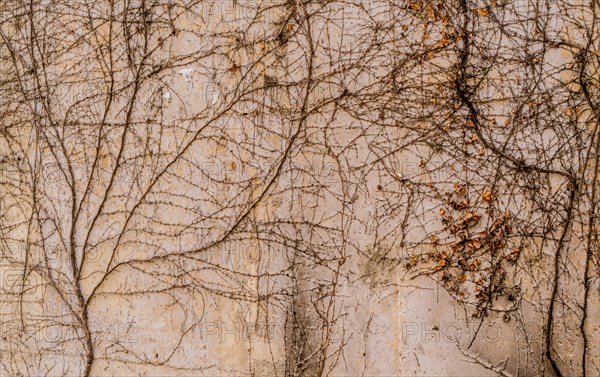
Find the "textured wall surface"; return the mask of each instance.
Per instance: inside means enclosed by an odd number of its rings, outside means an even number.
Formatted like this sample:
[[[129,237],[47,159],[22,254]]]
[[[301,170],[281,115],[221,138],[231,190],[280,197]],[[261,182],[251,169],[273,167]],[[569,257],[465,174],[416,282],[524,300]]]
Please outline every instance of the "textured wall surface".
[[[600,2],[556,0],[426,1],[382,0],[3,0],[0,4],[0,376],[600,376]]]

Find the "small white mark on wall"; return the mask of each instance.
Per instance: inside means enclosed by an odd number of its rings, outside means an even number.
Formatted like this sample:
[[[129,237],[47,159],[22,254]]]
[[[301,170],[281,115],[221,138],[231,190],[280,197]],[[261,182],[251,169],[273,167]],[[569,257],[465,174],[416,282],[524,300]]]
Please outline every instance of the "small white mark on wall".
[[[190,76],[193,74],[194,70],[194,68],[186,68],[180,70],[179,73],[183,75],[184,80],[187,82],[191,81],[192,77]]]

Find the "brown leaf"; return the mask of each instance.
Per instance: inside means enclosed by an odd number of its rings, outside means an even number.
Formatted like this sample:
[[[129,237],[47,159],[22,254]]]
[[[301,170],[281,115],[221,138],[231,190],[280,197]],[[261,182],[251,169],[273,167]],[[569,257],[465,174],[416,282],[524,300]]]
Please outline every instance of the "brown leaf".
[[[438,271],[442,269],[446,264],[446,260],[445,259],[441,259],[436,267],[436,271],[437,269]]]
[[[573,111],[571,107],[567,107],[565,111],[565,112],[568,116],[572,116],[573,115]]]
[[[489,191],[487,191],[482,194],[483,200],[489,203],[492,201],[492,193]]]
[[[414,3],[410,4],[410,7],[415,11],[419,11],[421,9],[421,5],[418,3]]]
[[[427,7],[428,15],[431,20],[434,21],[436,20],[436,16],[435,11],[432,5],[430,3]]]
[[[471,244],[473,248],[478,249],[482,246],[482,245],[481,241],[480,241],[476,239],[475,239],[471,241]]]

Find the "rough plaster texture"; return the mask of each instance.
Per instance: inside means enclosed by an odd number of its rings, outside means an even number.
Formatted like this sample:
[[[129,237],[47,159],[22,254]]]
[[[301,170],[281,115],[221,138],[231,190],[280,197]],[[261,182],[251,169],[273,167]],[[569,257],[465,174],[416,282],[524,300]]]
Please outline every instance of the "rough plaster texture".
[[[410,133],[390,126],[374,132],[358,125],[377,120],[386,105],[349,104],[355,110],[309,114],[299,110],[305,102],[314,106],[335,96],[334,84],[319,83],[306,94],[307,64],[315,65],[311,76],[344,80],[346,88],[376,98],[386,85],[375,84],[399,55],[388,38],[403,29],[403,42],[423,38],[420,28],[399,17],[415,5],[380,2],[323,5],[323,19],[312,3],[311,32],[303,21],[280,22],[291,10],[278,2],[222,2],[176,3],[170,25],[177,30],[149,59],[148,65],[171,64],[136,88],[136,68],[144,58],[139,35],[124,36],[122,24],[103,22],[101,16],[124,13],[125,2],[100,1],[86,9],[99,15],[94,33],[82,37],[86,42],[51,60],[47,73],[60,92],[49,93],[58,126],[45,117],[25,116],[19,135],[1,140],[0,149],[5,159],[19,150],[30,164],[3,177],[3,257],[3,279],[1,375],[83,375],[85,370],[87,348],[80,317],[84,311],[95,357],[88,373],[95,376],[497,376],[533,376],[552,373],[543,356],[545,313],[550,290],[548,277],[556,247],[542,244],[538,265],[518,276],[522,304],[507,320],[502,312],[492,312],[481,322],[473,305],[461,303],[433,276],[405,268],[413,256],[430,252],[429,233],[441,228],[436,201],[424,200],[413,208],[396,186],[406,178],[423,185],[432,180],[432,173],[424,173],[416,150],[393,151]],[[410,96],[432,91],[459,54],[456,49],[445,52],[420,66],[421,56],[399,81],[408,88],[417,83],[432,87],[403,98],[403,103],[419,100]],[[572,332],[580,315],[565,316],[564,330],[556,341],[565,375],[580,375],[581,336]],[[597,376],[600,366],[598,278],[590,281],[588,334],[588,376]],[[303,31],[282,47],[275,47],[276,40],[257,42],[245,49],[230,48],[232,30],[246,30],[236,38],[275,35],[289,26]],[[583,237],[565,274],[573,277],[560,291],[579,300],[582,293],[575,271],[585,271]],[[78,30],[60,26],[60,17],[39,22],[54,39],[50,45],[65,46],[77,40]],[[122,92],[106,107],[106,61],[115,65],[114,83]],[[28,266],[27,292],[17,293],[24,265],[48,263],[53,273],[40,273]],[[55,4],[55,8],[74,8],[74,25],[84,29],[86,2],[79,4]],[[5,35],[18,39],[7,19],[19,7],[6,4],[1,27]],[[365,39],[380,35],[384,49],[360,53]],[[349,64],[372,65],[372,70],[350,70],[339,77],[331,71],[344,66],[342,55]],[[546,64],[566,64],[573,55],[564,52],[549,52]],[[309,51],[307,34],[331,47],[335,53],[319,48]],[[416,102],[413,109],[398,112],[400,121],[428,108]],[[301,372],[290,368],[319,358],[324,351],[323,371],[317,362]],[[398,22],[386,32],[363,31],[363,27]],[[72,193],[81,200],[79,218],[72,220]],[[151,8],[165,20],[170,1]],[[249,101],[233,106],[243,90],[253,91]],[[502,80],[511,74],[496,66],[490,76]],[[451,187],[454,172],[433,178]],[[3,111],[19,99],[4,92]],[[412,216],[407,223],[393,210],[405,207]],[[291,84],[285,90],[267,82],[272,77]],[[513,7],[528,15],[528,1],[517,1]],[[519,199],[511,198],[504,208],[522,209]],[[559,35],[562,18],[547,21]],[[251,4],[267,9],[257,21]],[[503,99],[501,89],[491,87],[489,97]],[[553,190],[563,190],[562,178],[552,178]],[[373,168],[388,153],[395,157],[381,167]],[[77,280],[68,265],[82,263]],[[73,103],[84,96],[89,106],[78,108]],[[44,136],[34,131],[45,128],[60,130]],[[2,77],[8,82],[14,72],[7,68]],[[476,13],[483,5],[471,5],[470,15]],[[158,44],[157,34],[148,39],[151,46]],[[586,234],[585,223],[573,233]],[[552,130],[540,140],[552,140]]]

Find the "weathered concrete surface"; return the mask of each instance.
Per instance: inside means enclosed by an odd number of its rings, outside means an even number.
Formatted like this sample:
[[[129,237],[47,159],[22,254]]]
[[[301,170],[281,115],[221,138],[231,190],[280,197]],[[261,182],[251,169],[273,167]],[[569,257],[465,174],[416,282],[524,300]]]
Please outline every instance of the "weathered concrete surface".
[[[448,87],[438,86],[459,56],[460,42],[428,60],[419,54],[425,41],[421,25],[411,25],[411,10],[428,9],[425,3],[398,4],[381,1],[306,5],[315,14],[307,21],[301,3],[259,2],[158,2],[149,12],[160,21],[159,31],[146,41],[151,46],[166,44],[146,56],[143,48],[144,2],[135,3],[129,15],[123,2],[107,2],[55,5],[60,10],[75,8],[72,25],[67,14],[38,23],[67,51],[51,59],[47,73],[59,92],[48,93],[56,120],[22,105],[18,128],[0,139],[1,156],[12,163],[19,154],[28,162],[3,177],[2,350],[1,375],[84,375],[89,331],[94,354],[89,376],[442,376],[551,375],[542,349],[555,245],[533,245],[523,256],[512,279],[519,283],[521,306],[506,317],[501,311],[477,318],[474,303],[458,303],[436,276],[406,265],[434,250],[429,238],[444,227],[438,215],[441,204],[427,196],[412,203],[407,186],[422,194],[431,180],[447,191],[464,173],[447,168],[446,176],[423,169],[421,156],[430,152],[415,138],[415,147],[395,150],[447,112],[434,113],[428,125],[413,114],[429,110],[419,97],[442,102]],[[564,295],[574,292],[557,311],[566,318],[557,343],[567,375],[581,375],[577,304],[581,305],[580,271],[584,270],[585,219],[573,227],[573,260],[565,272]],[[590,280],[588,375],[599,375],[598,278]],[[518,195],[498,204],[523,219],[534,212],[533,204]],[[409,92],[394,108],[384,95],[395,84]],[[36,88],[28,72],[7,70],[2,75],[10,82],[16,76]],[[111,63],[118,95],[109,100],[107,68]],[[518,79],[511,80],[490,90],[499,101]],[[392,65],[410,62],[394,84],[388,80]],[[551,54],[548,64],[568,64],[572,53]],[[23,98],[7,90],[2,111]],[[85,34],[88,11],[99,15],[90,34]],[[516,14],[528,14],[528,1],[512,3]],[[473,25],[486,16],[473,4]],[[140,67],[158,72],[139,81]],[[501,66],[492,73],[502,79],[510,68]],[[131,18],[127,28],[110,14]],[[435,156],[447,164],[452,150]],[[78,200],[79,215],[73,216],[72,197]],[[564,183],[558,177],[551,189],[561,191]],[[3,15],[2,32],[13,31]],[[32,95],[33,109],[45,102]],[[488,30],[483,40],[499,39]],[[79,37],[86,43],[69,48]],[[344,101],[343,87],[353,94]],[[334,97],[337,108],[327,107]]]

